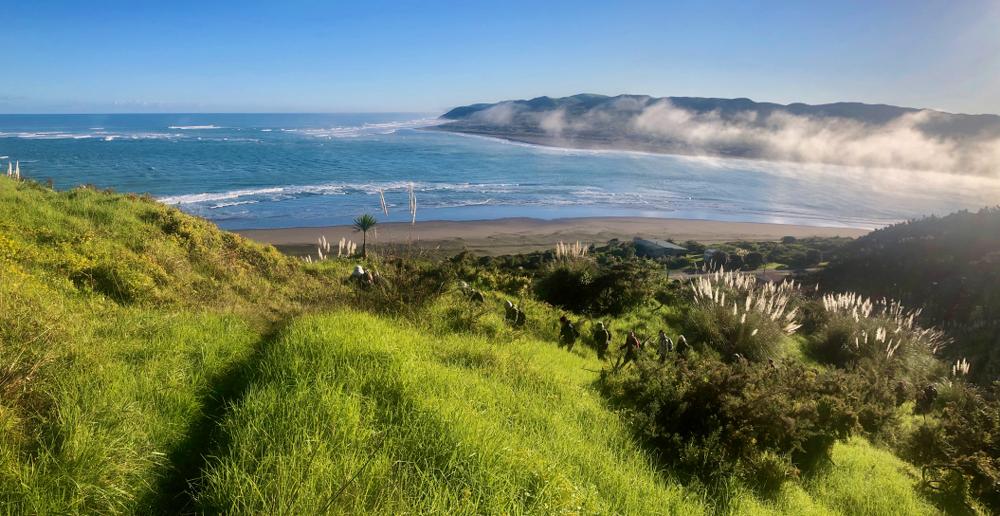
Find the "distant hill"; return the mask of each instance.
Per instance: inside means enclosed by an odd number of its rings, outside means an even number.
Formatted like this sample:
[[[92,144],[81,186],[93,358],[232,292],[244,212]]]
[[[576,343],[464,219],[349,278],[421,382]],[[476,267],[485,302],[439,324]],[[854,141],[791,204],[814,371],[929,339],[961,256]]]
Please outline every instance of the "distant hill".
[[[528,100],[513,100],[456,107],[440,117],[447,121],[435,129],[492,136],[545,145],[591,148],[634,150],[683,154],[699,154],[879,167],[934,170],[992,176],[1000,172],[1000,116],[989,114],[971,115],[878,104],[847,102],[818,105],[757,102],[746,98],[652,97],[644,95],[605,96],[590,93],[561,98],[540,97]]]

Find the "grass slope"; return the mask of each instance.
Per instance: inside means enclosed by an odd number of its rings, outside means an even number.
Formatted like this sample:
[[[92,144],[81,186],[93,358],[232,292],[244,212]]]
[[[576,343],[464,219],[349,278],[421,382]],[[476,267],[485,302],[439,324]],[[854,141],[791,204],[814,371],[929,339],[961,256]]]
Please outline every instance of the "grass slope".
[[[318,281],[284,256],[146,198],[80,189],[59,193],[32,184],[0,179],[0,351],[0,505],[8,513],[99,513],[144,512],[163,498],[165,491],[184,491],[189,456],[199,457],[200,435],[218,410],[227,389],[274,321],[320,299],[312,291]]]
[[[454,293],[442,296],[409,317],[413,322],[346,311],[300,317],[337,303],[363,305],[364,293],[349,293],[339,280],[351,264],[346,261],[309,267],[146,198],[80,189],[59,193],[34,185],[0,178],[0,507],[4,513],[266,512],[649,513],[932,513],[914,490],[915,472],[893,456],[859,440],[836,446],[833,467],[811,478],[787,484],[776,500],[760,500],[734,479],[721,498],[658,469],[617,414],[607,408],[593,386],[601,365],[586,347],[567,353],[554,346],[557,310],[530,299],[518,300],[532,314],[526,332],[514,332],[502,320],[498,292],[486,292],[487,304],[476,308]],[[660,323],[662,315],[639,311],[613,324],[614,329]]]
[[[836,446],[834,467],[800,484],[789,483],[776,500],[760,500],[735,482],[726,500],[711,500],[697,487],[684,488],[668,474],[659,471],[634,442],[618,417],[606,408],[593,386],[597,361],[559,350],[552,343],[525,339],[502,344],[475,336],[432,336],[411,325],[352,311],[300,319],[285,330],[262,357],[259,380],[224,420],[215,457],[208,468],[199,500],[201,510],[243,513],[548,513],[694,514],[711,512],[813,514],[930,514],[936,512],[914,493],[915,471],[891,455],[858,440]]]

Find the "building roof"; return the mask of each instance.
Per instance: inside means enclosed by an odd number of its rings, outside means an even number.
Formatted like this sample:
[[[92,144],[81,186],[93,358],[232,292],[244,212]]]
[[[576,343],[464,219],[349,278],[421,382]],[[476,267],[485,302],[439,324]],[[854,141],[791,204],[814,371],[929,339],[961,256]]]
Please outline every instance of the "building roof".
[[[659,248],[687,252],[687,249],[674,243],[665,240],[649,239],[644,239],[639,237],[635,237],[634,242],[639,245],[650,247]]]

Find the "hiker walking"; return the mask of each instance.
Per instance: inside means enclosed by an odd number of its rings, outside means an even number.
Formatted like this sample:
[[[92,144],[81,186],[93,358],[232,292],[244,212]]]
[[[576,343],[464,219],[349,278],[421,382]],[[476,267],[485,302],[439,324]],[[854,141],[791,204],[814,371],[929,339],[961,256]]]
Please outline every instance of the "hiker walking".
[[[514,326],[516,328],[523,328],[526,323],[526,313],[515,304],[514,309],[515,313]]]
[[[474,288],[471,288],[468,283],[464,281],[460,281],[459,284],[460,291],[471,301],[478,304],[485,302],[485,297],[482,292]]]
[[[690,346],[687,341],[684,335],[680,335],[676,347],[676,352],[679,357],[685,357],[689,350],[690,350]]]
[[[565,345],[568,351],[571,351],[579,334],[571,321],[564,315],[559,320],[561,325],[560,332],[559,346],[561,347]]]
[[[669,353],[673,351],[674,346],[672,340],[667,336],[663,330],[660,330],[658,336],[657,351],[659,355],[659,359],[660,363],[664,363]]]
[[[517,319],[517,309],[510,300],[505,300],[504,306],[505,308],[505,321],[509,324],[516,325]]]
[[[599,321],[596,326],[593,332],[593,338],[598,357],[601,361],[605,360],[608,348],[612,338],[610,332],[607,328],[604,322]]]
[[[620,357],[619,363],[614,367],[616,371],[622,368],[630,362],[633,362],[637,360],[642,345],[635,333],[634,330],[630,330],[622,346],[619,347],[619,351],[623,351],[623,353]]]

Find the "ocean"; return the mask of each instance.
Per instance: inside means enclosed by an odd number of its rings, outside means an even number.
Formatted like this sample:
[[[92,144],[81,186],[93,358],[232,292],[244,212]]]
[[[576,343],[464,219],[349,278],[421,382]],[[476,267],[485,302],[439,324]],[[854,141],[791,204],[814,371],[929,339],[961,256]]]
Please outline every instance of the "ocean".
[[[558,149],[420,129],[436,123],[435,114],[154,114],[114,115],[0,115],[0,163],[18,160],[24,176],[41,181],[51,180],[58,190],[86,184],[123,191],[145,193],[230,229],[298,227],[344,224],[363,212],[390,221],[409,221],[407,190],[412,183],[417,200],[417,220],[468,220],[516,217],[640,216],[873,228],[920,216],[1000,204],[1000,180],[920,171],[884,170],[719,158],[685,157],[632,152]],[[389,206],[388,218],[381,213],[378,193],[381,189]]]

